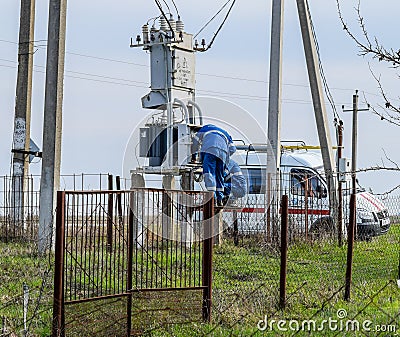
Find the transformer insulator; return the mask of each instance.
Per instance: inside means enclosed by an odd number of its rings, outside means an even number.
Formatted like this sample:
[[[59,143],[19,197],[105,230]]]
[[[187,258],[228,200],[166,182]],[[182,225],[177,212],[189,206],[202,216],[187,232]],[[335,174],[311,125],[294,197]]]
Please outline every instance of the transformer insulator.
[[[176,22],[176,31],[179,32],[183,32],[184,30],[184,25],[183,20],[182,22],[179,18]]]
[[[165,20],[164,16],[161,16],[159,20],[160,26],[160,30],[165,31],[169,30],[168,29],[168,25],[166,19]]]
[[[172,28],[173,31],[176,31],[176,22],[172,17],[169,19],[169,23],[171,28],[167,27],[170,29]]]
[[[148,43],[149,41],[149,26],[146,24],[142,26],[142,33],[143,39],[143,43]]]

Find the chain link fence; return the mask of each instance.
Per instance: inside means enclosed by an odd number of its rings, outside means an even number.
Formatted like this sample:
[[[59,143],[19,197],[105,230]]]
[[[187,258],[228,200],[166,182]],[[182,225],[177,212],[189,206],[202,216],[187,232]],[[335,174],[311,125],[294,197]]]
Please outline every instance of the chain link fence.
[[[300,186],[295,189],[287,189],[278,194],[273,191],[250,195],[241,205],[239,200],[227,206],[220,214],[222,220],[221,233],[218,237],[219,244],[214,246],[213,261],[212,322],[208,324],[194,321],[178,313],[173,320],[159,313],[151,316],[152,324],[133,333],[146,336],[352,336],[394,336],[400,330],[400,293],[397,281],[400,277],[400,196],[364,194],[376,204],[382,202],[387,210],[375,212],[376,219],[362,213],[357,220],[360,226],[376,221],[386,226],[383,221],[386,217],[390,217],[390,226],[379,236],[356,237],[353,254],[350,300],[344,301],[345,278],[348,256],[347,233],[344,225],[341,243],[338,234],[338,225],[331,226],[329,221],[319,228],[326,231],[312,230],[312,226],[319,223],[319,219],[329,217],[327,205],[322,200],[311,196],[306,188]],[[36,255],[34,242],[2,244],[2,270],[0,287],[2,328],[0,336],[12,336],[24,334],[24,282],[30,288],[26,320],[27,336],[49,336],[51,327],[52,297],[52,278],[51,257],[42,258]],[[157,302],[167,309],[175,305],[185,309],[189,313],[198,301],[192,293],[181,295],[161,293],[155,299],[146,293],[138,292],[133,298],[136,318],[144,313],[148,319]],[[289,194],[288,244],[286,268],[286,293],[284,309],[279,293],[282,287],[281,262],[281,204],[276,195]],[[349,218],[349,188],[343,188],[343,218],[345,225]],[[102,308],[89,308],[86,317],[89,323],[95,312]],[[102,188],[109,187],[106,174]],[[1,203],[2,215],[7,208]],[[319,191],[316,184],[313,193]]]

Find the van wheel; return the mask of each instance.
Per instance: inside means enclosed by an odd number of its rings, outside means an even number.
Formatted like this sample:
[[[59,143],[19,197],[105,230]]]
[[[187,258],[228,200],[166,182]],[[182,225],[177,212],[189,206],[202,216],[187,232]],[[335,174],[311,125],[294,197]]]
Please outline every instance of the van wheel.
[[[334,223],[332,218],[328,216],[326,217],[322,217],[318,219],[311,225],[310,229],[310,233],[316,236],[317,237],[324,237],[332,235],[334,232]]]

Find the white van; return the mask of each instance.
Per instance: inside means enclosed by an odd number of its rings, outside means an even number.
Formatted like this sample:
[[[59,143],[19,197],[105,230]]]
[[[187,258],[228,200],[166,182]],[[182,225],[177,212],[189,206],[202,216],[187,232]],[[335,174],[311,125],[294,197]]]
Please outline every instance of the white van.
[[[291,150],[282,152],[281,159],[281,171],[276,194],[287,194],[289,198],[289,226],[296,234],[319,233],[326,231],[334,231],[333,224],[333,219],[329,205],[329,200],[321,153],[307,150]],[[266,153],[254,146],[238,146],[238,150],[232,158],[239,164],[248,181],[248,195],[240,200],[235,201],[240,210],[237,220],[239,232],[246,233],[265,232],[266,216],[268,205],[266,205]],[[365,239],[387,233],[390,227],[390,220],[387,208],[371,194],[359,188],[356,195],[357,210],[356,211],[357,237]],[[349,219],[350,184],[343,183],[343,217],[345,226],[343,230],[345,235]],[[225,218],[226,225],[233,222],[231,214],[234,210],[228,207],[224,210],[229,214]]]

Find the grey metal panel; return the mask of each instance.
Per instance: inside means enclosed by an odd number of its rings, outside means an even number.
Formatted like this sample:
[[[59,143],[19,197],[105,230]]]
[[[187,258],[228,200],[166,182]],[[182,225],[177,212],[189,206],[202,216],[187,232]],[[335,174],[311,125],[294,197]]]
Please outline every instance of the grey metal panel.
[[[171,51],[168,46],[158,45],[153,45],[151,48],[151,90],[162,90],[171,87],[172,81],[171,77],[172,61]]]
[[[142,157],[146,157],[148,156],[149,146],[149,128],[140,128],[140,132],[139,149],[139,156]]]

